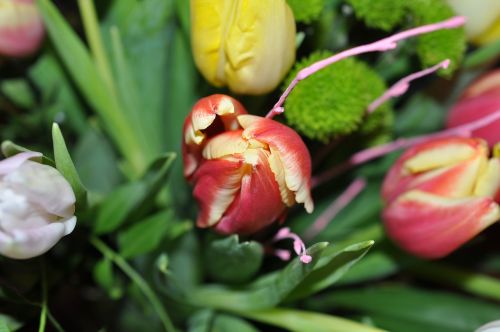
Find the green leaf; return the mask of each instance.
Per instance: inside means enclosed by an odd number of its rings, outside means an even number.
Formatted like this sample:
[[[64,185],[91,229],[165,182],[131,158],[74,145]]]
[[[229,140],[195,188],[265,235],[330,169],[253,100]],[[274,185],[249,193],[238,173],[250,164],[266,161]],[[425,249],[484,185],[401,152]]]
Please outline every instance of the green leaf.
[[[364,325],[344,318],[313,312],[289,309],[277,308],[260,311],[247,311],[239,313],[240,315],[265,323],[280,327],[293,332],[345,332],[349,331],[356,332],[383,332],[384,330]]]
[[[19,153],[33,151],[21,146],[16,144],[8,140],[2,142],[1,147],[2,154],[6,157],[10,157]],[[41,160],[44,164],[49,165],[55,168],[55,164],[53,160],[43,155],[41,158]]]
[[[121,186],[112,192],[102,201],[100,209],[98,211],[94,227],[95,232],[98,234],[102,234],[110,232],[122,225],[133,210],[139,207],[147,192],[147,187],[145,183],[140,181],[136,181]]]
[[[105,124],[107,129],[122,153],[130,164],[136,174],[142,173],[148,160],[144,157],[144,153],[130,119],[125,117],[115,93],[108,86],[99,72],[91,56],[85,46],[56,8],[49,0],[36,0],[43,18],[48,33],[68,71],[87,101],[101,117]]]
[[[91,192],[95,192],[103,194],[108,193],[117,186],[122,178],[118,165],[116,153],[107,138],[96,129],[90,127],[79,139],[74,149],[74,159],[77,170],[85,187]]]
[[[258,271],[261,265],[263,257],[263,247],[258,242],[250,241],[239,243],[239,239],[238,235],[233,235],[225,238],[212,241],[208,247],[206,252],[205,265],[208,273],[214,280],[226,283],[240,283],[248,280],[254,276]]]
[[[22,326],[23,324],[12,317],[0,313],[0,332],[13,332],[19,330]]]
[[[392,331],[419,332],[423,331],[432,332],[469,332],[490,321],[497,319],[500,311],[500,306],[456,294],[437,291],[428,291],[401,285],[379,287],[341,291],[337,290],[333,293],[322,296],[309,301],[309,307],[318,310],[330,310],[334,306],[362,312],[370,315],[371,319],[380,326]]]
[[[120,250],[120,254],[125,258],[131,258],[143,254],[151,252],[158,247],[172,225],[175,224],[174,220],[174,216],[171,210],[166,210],[153,215],[143,220],[133,224],[132,226],[119,234],[118,239]]]
[[[34,106],[35,100],[32,89],[30,87],[27,81],[23,79],[14,79],[10,80],[5,80],[0,83],[0,92],[1,92],[18,106],[24,108],[28,109]]]
[[[356,244],[340,250],[335,247],[330,246],[325,242],[316,244],[310,247],[307,252],[312,256],[312,262],[304,265],[297,257],[282,270],[264,276],[248,287],[235,289],[218,285],[213,285],[200,288],[188,295],[189,301],[193,304],[232,311],[258,310],[273,307],[288,298],[296,299],[332,285],[341,277],[356,260],[366,253],[373,243],[371,240],[367,242]]]
[[[113,270],[113,265],[112,261],[108,258],[104,257],[94,266],[93,275],[94,279],[102,288],[106,290],[111,299],[118,299],[122,297],[123,293],[123,289],[118,281],[115,277]]]
[[[56,167],[70,184],[75,194],[77,209],[85,207],[87,198],[87,193],[80,179],[66,146],[66,143],[58,125],[54,122],[52,129],[52,133],[54,156]]]
[[[223,314],[219,314],[215,316],[213,321],[212,328],[209,332],[236,332],[234,331],[243,332],[258,332],[258,330],[249,323],[242,319],[237,317]]]
[[[78,97],[69,79],[67,72],[65,72],[53,51],[48,51],[41,55],[35,65],[30,68],[29,73],[30,80],[35,84],[40,94],[38,102],[39,112],[43,113],[48,119],[50,123],[56,122],[61,125],[71,128],[79,134],[83,134],[87,131],[88,125],[86,120],[83,106],[81,101]]]
[[[416,94],[409,99],[401,110],[397,114],[396,121],[394,129],[397,136],[403,136],[407,137],[425,134],[431,132],[440,130],[443,127],[446,113],[442,106],[432,99],[422,94]]]
[[[154,204],[156,196],[165,183],[171,167],[176,155],[173,153],[166,153],[153,163],[143,179],[125,184],[120,187],[108,195],[102,202],[97,214],[94,229],[97,234],[102,234],[110,232],[116,229],[129,219],[140,219]]]
[[[349,285],[349,284],[365,282],[370,280],[379,279],[392,275],[399,271],[400,267],[396,259],[384,251],[374,250],[369,253],[346,273],[343,277],[336,285]]]
[[[492,62],[500,56],[500,40],[487,44],[476,50],[470,53],[465,59],[463,65],[464,68],[468,69],[488,64],[490,62]]]
[[[373,245],[374,241],[367,241],[348,246],[341,249],[334,245],[330,245],[325,251],[311,274],[307,276],[295,290],[288,295],[287,300],[292,300],[306,297],[329,287],[334,284],[355,264],[364,256]]]

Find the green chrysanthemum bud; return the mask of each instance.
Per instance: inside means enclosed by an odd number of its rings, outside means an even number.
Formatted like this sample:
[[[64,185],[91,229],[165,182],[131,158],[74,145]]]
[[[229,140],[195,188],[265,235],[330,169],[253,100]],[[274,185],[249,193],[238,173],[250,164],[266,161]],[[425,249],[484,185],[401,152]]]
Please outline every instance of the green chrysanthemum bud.
[[[346,0],[353,8],[357,18],[363,20],[368,27],[380,29],[386,31],[388,31],[396,27],[403,19],[406,13],[406,7],[405,2],[398,0],[379,0],[375,1],[371,0]]]
[[[354,9],[356,17],[363,20],[368,27],[377,28],[387,31],[395,28],[400,24],[405,25],[408,23],[403,21],[408,15],[411,20],[409,23],[413,26],[417,26],[437,22],[452,17],[454,13],[450,6],[443,0],[414,0],[410,1],[404,0],[346,0]],[[428,67],[446,59],[451,59],[450,65],[447,69],[439,71],[439,75],[447,76],[455,70],[462,60],[466,45],[465,33],[462,27],[456,29],[442,30],[423,35],[418,37],[417,53],[419,57],[423,67]]]
[[[293,12],[296,21],[298,22],[309,23],[319,18],[320,15],[325,4],[325,0],[287,0],[288,5],[290,6]]]
[[[319,71],[298,84],[289,96],[285,104],[287,122],[298,131],[309,138],[325,142],[337,136],[349,134],[361,128],[364,121],[368,105],[385,91],[386,86],[377,73],[364,63],[357,59],[345,59]],[[287,86],[300,70],[319,60],[331,56],[330,52],[324,51],[314,53],[296,65],[287,78],[285,86]],[[371,114],[368,118],[373,116],[372,120],[366,123],[366,132],[378,129],[377,119],[381,121],[386,121],[385,116]],[[383,113],[390,112],[389,106],[386,104],[374,113]]]
[[[451,60],[450,66],[446,69],[439,72],[440,75],[447,76],[454,72],[462,60],[466,47],[466,38],[464,28],[457,28],[455,29],[435,31],[429,34],[420,36],[418,39],[417,52],[423,67],[426,67],[437,63],[447,58]],[[450,6],[442,0],[415,0],[405,2],[413,14],[414,20],[413,25],[416,26],[430,23],[434,23],[454,16],[454,13]]]

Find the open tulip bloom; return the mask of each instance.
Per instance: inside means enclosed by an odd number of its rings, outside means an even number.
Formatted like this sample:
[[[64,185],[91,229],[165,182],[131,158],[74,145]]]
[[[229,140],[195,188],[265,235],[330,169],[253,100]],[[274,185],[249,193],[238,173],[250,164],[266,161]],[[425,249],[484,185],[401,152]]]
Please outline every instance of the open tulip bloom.
[[[201,209],[197,222],[198,227],[214,227],[216,231],[226,234],[252,234],[271,224],[283,214],[286,206],[291,206],[296,202],[304,204],[307,211],[312,212],[313,204],[310,194],[311,161],[307,148],[297,133],[288,127],[273,120],[247,114],[243,107],[231,97],[222,95],[214,95],[201,99],[195,106],[184,124],[184,173],[194,184],[194,196],[198,201]]]

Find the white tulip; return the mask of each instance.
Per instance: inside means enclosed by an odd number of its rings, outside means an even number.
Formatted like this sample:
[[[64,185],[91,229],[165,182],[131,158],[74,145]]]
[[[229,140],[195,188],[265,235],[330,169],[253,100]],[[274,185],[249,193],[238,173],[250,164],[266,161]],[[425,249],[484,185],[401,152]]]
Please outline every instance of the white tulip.
[[[55,168],[29,160],[41,156],[38,152],[24,152],[0,161],[0,254],[14,259],[26,259],[41,255],[54,246],[62,237],[71,233],[74,229],[76,224],[75,209],[75,196],[70,185],[62,175]]]

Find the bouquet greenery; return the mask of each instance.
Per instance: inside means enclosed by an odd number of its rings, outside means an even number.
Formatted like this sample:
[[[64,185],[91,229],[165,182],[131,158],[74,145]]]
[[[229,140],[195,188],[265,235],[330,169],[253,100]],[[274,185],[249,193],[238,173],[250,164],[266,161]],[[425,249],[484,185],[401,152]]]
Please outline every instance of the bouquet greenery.
[[[500,210],[500,77],[500,6],[499,1],[393,0],[100,0],[0,0],[0,135],[4,159],[0,161],[0,331],[171,331],[208,332],[223,331],[440,332],[495,331],[500,323],[500,256],[498,249]]]

